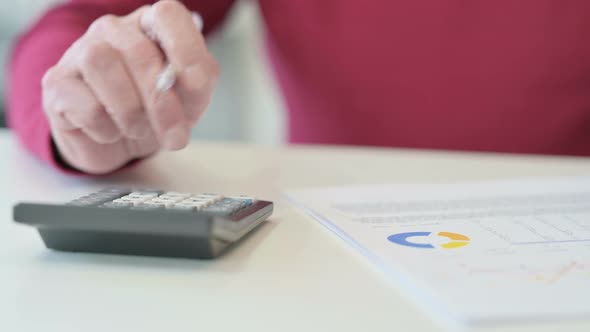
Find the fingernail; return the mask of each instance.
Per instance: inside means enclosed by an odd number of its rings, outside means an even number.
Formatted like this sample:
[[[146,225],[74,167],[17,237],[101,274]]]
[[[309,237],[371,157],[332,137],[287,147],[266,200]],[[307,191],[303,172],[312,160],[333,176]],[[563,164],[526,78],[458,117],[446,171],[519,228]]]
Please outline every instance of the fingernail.
[[[195,12],[192,12],[192,18],[193,22],[199,31],[202,31],[204,26],[204,21],[202,17],[199,13]]]
[[[174,86],[176,79],[176,71],[173,65],[171,64],[170,64],[166,66],[164,70],[160,73],[156,82],[156,88],[160,91],[166,91],[170,89]]]
[[[165,135],[162,143],[163,147],[169,150],[178,150],[186,146],[188,142],[189,136],[189,131],[186,125],[181,123],[173,127],[167,131]]]
[[[153,28],[153,10],[154,9],[150,8],[143,12],[143,13],[141,17],[140,18],[140,26],[143,31],[148,37],[149,38],[154,41],[157,41],[157,36]]]
[[[133,123],[130,127],[128,131],[128,133],[131,138],[140,139],[144,138],[148,136],[151,130],[149,121],[145,118],[141,118]]]

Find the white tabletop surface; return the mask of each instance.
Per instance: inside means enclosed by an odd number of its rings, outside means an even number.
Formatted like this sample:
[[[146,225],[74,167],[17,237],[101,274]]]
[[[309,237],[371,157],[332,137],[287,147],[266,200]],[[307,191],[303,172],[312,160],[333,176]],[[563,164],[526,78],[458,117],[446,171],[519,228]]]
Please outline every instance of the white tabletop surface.
[[[242,331],[439,331],[443,326],[431,320],[426,313],[402,296],[396,286],[352,248],[322,226],[288,204],[280,193],[289,189],[329,185],[396,182],[460,181],[526,175],[590,175],[590,159],[576,158],[534,157],[366,148],[320,147],[271,147],[230,144],[194,143],[181,152],[161,154],[133,169],[105,178],[78,178],[59,174],[23,152],[14,138],[6,132],[0,132],[0,270],[0,331]],[[62,202],[110,184],[129,184],[192,192],[245,193],[276,201],[275,212],[269,221],[247,238],[239,247],[217,260],[211,261],[62,253],[46,250],[35,230],[12,223],[11,206],[18,200],[36,200]],[[590,331],[590,320],[477,327],[474,331]]]

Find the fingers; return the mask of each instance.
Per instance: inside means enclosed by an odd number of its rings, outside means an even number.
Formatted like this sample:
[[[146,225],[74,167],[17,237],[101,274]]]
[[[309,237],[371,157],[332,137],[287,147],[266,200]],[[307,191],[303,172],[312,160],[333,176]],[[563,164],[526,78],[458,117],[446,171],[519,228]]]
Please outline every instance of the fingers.
[[[108,43],[103,41],[89,41],[82,52],[78,55],[77,63],[84,80],[89,86],[124,135],[131,138],[139,138],[146,137],[149,133],[150,126],[146,115],[143,111],[143,105],[134,82],[128,72],[122,55]]]
[[[214,85],[219,75],[219,67],[217,63],[207,50],[205,42],[192,14],[178,1],[163,0],[141,11],[140,25],[145,30],[158,41],[167,59],[176,70],[177,78],[176,88],[181,99],[187,119],[192,123],[196,122],[205,109],[210,99]]]
[[[132,159],[137,158],[145,157],[153,153],[157,150],[157,142],[154,137],[141,140],[123,139],[113,143],[105,144],[98,144],[87,135],[80,130],[72,130],[70,131],[61,131],[53,132],[53,137],[62,157],[70,165],[81,171],[91,174],[103,174],[111,172],[120,168]]]
[[[96,20],[89,29],[84,40],[79,41],[65,57],[65,64],[73,64],[125,136],[131,138],[143,138],[147,136],[156,136],[164,148],[175,150],[184,147],[188,142],[190,134],[179,97],[175,91],[158,92],[153,85],[164,64],[164,57],[157,45],[143,34],[139,28],[139,16],[132,22],[133,17],[125,19],[108,16]]]
[[[102,174],[110,172],[119,168],[131,159],[142,157],[152,153],[158,149],[158,143],[153,135],[142,140],[124,139],[109,114],[105,113],[104,108],[85,82],[78,76],[74,76],[62,67],[54,67],[47,72],[43,80],[43,107],[48,116],[52,131],[52,135],[62,157],[69,164],[82,171],[93,174]]]
[[[127,155],[122,143],[124,140],[109,144],[98,144],[81,130],[73,130],[69,131],[58,131],[52,133],[53,138],[60,152],[61,157],[65,160],[67,164],[81,171],[91,174],[106,174],[119,168],[125,164],[131,157]]]
[[[155,37],[166,54],[168,60],[179,70],[198,64],[200,58],[207,54],[207,51],[203,37],[194,22],[191,14],[180,2],[172,0],[164,0],[156,3],[149,8],[145,9],[142,15],[140,25]]]
[[[196,123],[205,111],[210,102],[214,88],[219,76],[219,67],[216,61],[212,60],[209,65],[199,65],[188,68],[177,78],[177,90],[183,103],[186,116],[192,124]]]
[[[154,152],[158,149],[158,143],[154,136],[145,138],[141,140],[123,139],[117,127],[88,86],[79,76],[74,76],[62,67],[57,66],[49,70],[43,78],[43,108],[47,114],[52,130],[52,135],[62,157],[69,164],[82,171],[93,174],[104,174],[117,169],[133,158],[143,157]]]
[[[126,30],[124,39],[117,36],[109,36],[109,41],[120,50],[132,78],[136,83],[149,119],[150,123],[163,147],[172,150],[180,149],[188,143],[190,136],[190,127],[184,112],[183,104],[176,90],[172,89],[161,91],[156,88],[156,80],[165,67],[164,56],[159,47],[140,30],[138,29],[141,12],[148,9],[144,7],[132,14],[126,20],[135,28]]]
[[[43,82],[44,87],[43,92],[43,98],[44,108],[52,125],[56,130],[67,131],[79,129],[97,143],[105,144],[115,142],[121,138],[121,133],[111,118],[105,111],[102,105],[84,82],[79,77],[60,76],[59,69],[56,68],[49,71],[45,76]]]

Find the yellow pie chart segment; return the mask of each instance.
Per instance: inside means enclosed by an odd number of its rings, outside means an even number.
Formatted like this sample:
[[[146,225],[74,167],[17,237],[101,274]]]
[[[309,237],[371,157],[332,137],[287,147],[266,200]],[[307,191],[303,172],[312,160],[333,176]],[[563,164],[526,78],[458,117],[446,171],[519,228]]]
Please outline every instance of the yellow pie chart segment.
[[[448,249],[450,249],[462,247],[468,244],[469,244],[469,242],[465,242],[454,241],[450,242],[443,244],[439,245],[443,248]]]
[[[439,232],[438,235],[441,236],[446,237],[452,240],[467,241],[471,240],[470,239],[470,238],[462,234],[455,233],[449,232]]]

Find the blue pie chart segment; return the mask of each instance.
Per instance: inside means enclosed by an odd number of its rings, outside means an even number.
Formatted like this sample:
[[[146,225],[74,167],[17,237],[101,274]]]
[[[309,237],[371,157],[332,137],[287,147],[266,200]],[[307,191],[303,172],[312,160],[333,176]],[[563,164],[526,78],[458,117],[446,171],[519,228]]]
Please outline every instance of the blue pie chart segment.
[[[425,237],[429,236],[432,232],[408,232],[404,233],[401,233],[390,235],[387,239],[391,242],[401,245],[410,247],[421,248],[428,248],[426,249],[434,248],[434,246],[430,244],[419,243],[411,242],[410,239],[412,237]]]

